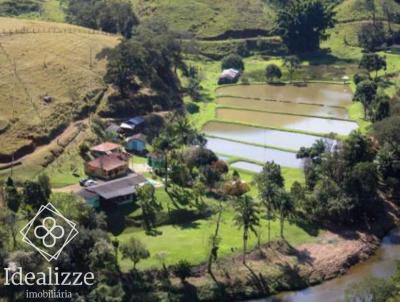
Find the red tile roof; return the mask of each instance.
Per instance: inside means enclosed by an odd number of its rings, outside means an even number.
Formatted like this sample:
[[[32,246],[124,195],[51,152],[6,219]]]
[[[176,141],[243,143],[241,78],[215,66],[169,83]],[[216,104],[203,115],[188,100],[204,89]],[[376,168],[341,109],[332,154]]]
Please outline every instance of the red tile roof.
[[[109,171],[122,167],[127,166],[126,157],[124,154],[116,153],[112,153],[114,154],[105,155],[98,158],[87,163],[88,166],[94,169],[101,169],[105,171]]]
[[[104,152],[104,153],[115,150],[121,148],[121,146],[117,144],[109,142],[106,142],[99,145],[95,146],[90,149],[91,151],[100,152]]]

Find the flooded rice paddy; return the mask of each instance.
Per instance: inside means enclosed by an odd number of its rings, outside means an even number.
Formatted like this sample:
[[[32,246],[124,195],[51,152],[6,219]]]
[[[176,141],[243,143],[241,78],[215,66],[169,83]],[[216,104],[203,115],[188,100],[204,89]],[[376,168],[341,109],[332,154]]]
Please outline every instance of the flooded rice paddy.
[[[347,135],[358,127],[357,123],[350,121],[337,120],[313,117],[308,117],[292,115],[272,113],[257,111],[252,111],[236,109],[217,108],[216,113],[217,118],[226,121],[234,121],[273,128],[280,128],[300,131],[318,133],[323,133],[327,134],[333,132],[342,135]]]
[[[305,86],[287,85],[269,85],[265,84],[261,85],[237,85],[222,87],[217,90],[217,96],[233,96],[249,98],[259,98],[273,100],[289,101],[295,103],[321,104],[328,106],[339,106],[344,107],[350,105],[352,102],[352,93],[349,87],[344,85],[339,85],[315,83],[309,83]]]
[[[234,142],[218,138],[208,138],[207,147],[217,153],[227,156],[238,157],[251,160],[257,161],[262,163],[268,161],[274,161],[278,164],[287,167],[298,168],[302,168],[302,160],[296,158],[296,154],[292,152],[282,151],[273,149],[250,145],[242,143]]]
[[[347,119],[348,115],[347,110],[343,107],[336,107],[320,105],[291,103],[287,101],[273,101],[254,99],[248,98],[226,97],[220,97],[217,101],[218,105],[234,107],[255,110],[274,112],[287,113],[303,115],[311,115],[316,116],[336,118]]]
[[[230,140],[234,140],[246,143],[263,145],[266,146],[273,146],[285,149],[289,149],[297,152],[301,147],[311,147],[316,140],[323,139],[330,143],[334,141],[316,136],[289,132],[276,130],[272,130],[254,127],[228,123],[218,122],[209,122],[204,126],[203,130],[207,136],[208,135]]]
[[[302,161],[296,158],[295,152],[302,147],[309,147],[320,137],[312,134],[324,134],[335,133],[341,135],[347,135],[352,131],[358,128],[358,123],[348,120],[347,108],[352,102],[352,93],[349,86],[320,83],[310,83],[302,86],[294,85],[237,85],[220,87],[217,91],[218,96],[216,114],[217,121],[207,123],[202,130],[209,136],[208,148],[220,154],[243,159],[243,161],[233,163],[233,167],[240,168],[255,172],[259,172],[260,166],[245,162],[246,160],[258,162],[273,161],[283,166],[297,168],[302,167]],[[283,149],[288,151],[276,150],[272,147]],[[333,140],[327,141],[334,144]],[[305,134],[295,133],[297,131]],[[270,130],[265,128],[274,128]]]

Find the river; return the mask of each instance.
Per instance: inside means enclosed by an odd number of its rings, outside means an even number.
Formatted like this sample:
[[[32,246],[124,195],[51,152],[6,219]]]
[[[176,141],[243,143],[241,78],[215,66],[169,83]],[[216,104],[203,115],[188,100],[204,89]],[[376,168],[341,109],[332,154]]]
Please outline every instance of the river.
[[[346,288],[353,283],[358,282],[369,276],[384,278],[387,278],[394,274],[397,264],[400,259],[400,228],[396,228],[390,232],[387,236],[383,238],[381,245],[374,256],[370,257],[367,261],[356,265],[351,268],[346,275],[342,276],[312,287],[307,288],[303,290],[282,293],[266,299],[254,300],[250,302],[334,302],[343,300]]]

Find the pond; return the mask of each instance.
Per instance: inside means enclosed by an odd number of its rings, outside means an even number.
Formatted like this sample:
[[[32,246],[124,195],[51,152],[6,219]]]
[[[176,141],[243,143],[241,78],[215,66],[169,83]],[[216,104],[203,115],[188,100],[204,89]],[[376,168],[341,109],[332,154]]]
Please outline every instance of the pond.
[[[273,112],[289,113],[293,114],[306,115],[328,117],[335,118],[348,119],[348,114],[346,109],[342,107],[335,107],[320,105],[308,104],[304,104],[294,103],[286,101],[275,101],[261,100],[248,98],[226,97],[221,97],[216,100],[219,105],[255,110],[259,110]]]
[[[276,130],[272,130],[254,127],[222,122],[209,122],[204,126],[203,131],[208,135],[226,139],[234,140],[246,143],[250,143],[263,145],[274,146],[295,151],[297,151],[302,147],[310,147],[317,139],[323,139],[331,144],[335,141],[316,136],[304,134],[288,132]]]
[[[216,111],[216,118],[227,121],[234,121],[256,125],[265,127],[286,129],[325,134],[331,133],[333,132],[342,135],[347,135],[354,130],[358,128],[358,124],[354,122],[350,121],[335,120],[323,118],[307,117],[283,114],[271,113],[256,111],[251,111],[236,109],[218,108]]]
[[[265,299],[258,300],[254,300],[251,302],[333,302],[342,300],[345,294],[345,290],[352,284],[362,281],[367,277],[372,277],[387,278],[391,276],[395,273],[398,262],[400,259],[400,228],[396,228],[389,233],[386,237],[384,237],[380,247],[374,256],[370,257],[367,261],[356,265],[351,268],[346,275],[334,279],[313,287],[298,291],[282,293],[276,296]]]
[[[249,98],[262,98],[272,100],[280,100],[298,103],[319,104],[331,106],[337,106],[344,107],[351,104],[353,95],[350,89],[347,85],[338,85],[318,83],[309,83],[304,86],[290,85],[271,85],[265,84],[261,85],[236,85],[217,88],[217,95],[222,96],[235,96]]]
[[[294,168],[302,168],[302,159],[297,159],[295,153],[283,151],[267,148],[255,146],[239,143],[217,138],[208,138],[207,147],[216,153],[231,156],[257,161],[263,163],[267,161],[273,161],[278,164],[282,166]]]

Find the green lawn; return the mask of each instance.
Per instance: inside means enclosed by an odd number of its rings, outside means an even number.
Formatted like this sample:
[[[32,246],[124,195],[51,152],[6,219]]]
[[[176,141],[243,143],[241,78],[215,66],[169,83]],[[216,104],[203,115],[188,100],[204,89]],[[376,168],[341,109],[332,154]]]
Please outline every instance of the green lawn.
[[[177,263],[180,259],[185,259],[189,261],[193,264],[198,264],[206,261],[209,248],[209,239],[213,232],[215,227],[215,216],[209,219],[204,219],[196,221],[186,225],[174,226],[170,225],[157,228],[162,234],[158,236],[147,236],[144,231],[132,228],[126,230],[118,238],[121,242],[125,242],[133,237],[139,239],[146,245],[150,252],[151,257],[140,263],[139,268],[161,267],[157,255],[166,255],[165,261],[168,265]],[[242,233],[234,224],[233,220],[234,214],[232,207],[228,204],[224,213],[220,231],[221,241],[219,255],[224,256],[231,254],[240,252],[242,244]],[[285,238],[294,245],[312,241],[316,238],[308,234],[302,229],[293,224],[286,224]],[[279,221],[272,221],[272,239],[279,239]],[[132,268],[132,264],[128,259],[121,260],[120,264],[124,272]],[[261,230],[261,241],[266,243],[266,221],[263,219]],[[249,249],[253,248],[257,241],[256,237],[252,235],[249,242]]]

